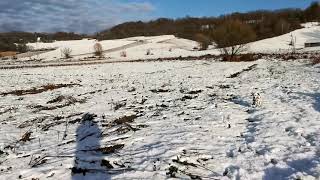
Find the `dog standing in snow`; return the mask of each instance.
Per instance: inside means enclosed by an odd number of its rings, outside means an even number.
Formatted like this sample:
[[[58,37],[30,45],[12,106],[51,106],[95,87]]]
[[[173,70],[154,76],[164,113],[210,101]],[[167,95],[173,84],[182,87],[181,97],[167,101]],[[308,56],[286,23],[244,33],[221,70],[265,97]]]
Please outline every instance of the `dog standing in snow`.
[[[262,103],[262,99],[260,93],[259,93],[255,92],[257,93],[252,93],[253,101],[252,106],[257,107],[261,107]]]

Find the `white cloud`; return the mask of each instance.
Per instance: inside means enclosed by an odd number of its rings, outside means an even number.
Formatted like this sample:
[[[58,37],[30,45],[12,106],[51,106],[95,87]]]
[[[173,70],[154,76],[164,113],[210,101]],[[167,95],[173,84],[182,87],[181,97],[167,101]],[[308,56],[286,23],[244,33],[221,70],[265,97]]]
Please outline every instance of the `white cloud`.
[[[129,20],[140,19],[144,19],[147,15],[155,10],[152,4],[146,2],[122,3],[112,0],[10,0],[6,1],[0,0],[0,31],[25,31],[36,32],[71,31],[81,33],[90,33],[105,29],[119,23]]]

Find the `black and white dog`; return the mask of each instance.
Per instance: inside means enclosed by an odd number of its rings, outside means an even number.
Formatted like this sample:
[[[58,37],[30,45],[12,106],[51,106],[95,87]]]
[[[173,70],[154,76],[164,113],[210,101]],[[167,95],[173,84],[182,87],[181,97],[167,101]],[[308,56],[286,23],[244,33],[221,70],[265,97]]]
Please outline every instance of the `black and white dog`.
[[[257,107],[261,107],[262,103],[262,99],[260,93],[255,92],[257,93],[252,93],[252,95],[253,101],[252,106]]]

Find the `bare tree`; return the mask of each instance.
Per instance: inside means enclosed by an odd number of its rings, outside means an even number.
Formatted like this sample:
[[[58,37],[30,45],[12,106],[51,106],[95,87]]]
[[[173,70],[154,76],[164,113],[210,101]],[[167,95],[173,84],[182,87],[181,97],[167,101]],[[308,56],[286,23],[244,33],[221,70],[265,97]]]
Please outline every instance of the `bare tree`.
[[[94,48],[94,52],[95,56],[103,57],[103,48],[101,44],[99,43],[95,43]]]
[[[248,47],[247,43],[251,42],[256,39],[256,37],[255,33],[252,28],[248,25],[241,22],[237,20],[229,20],[224,23],[218,27],[218,28],[213,31],[213,38],[218,48],[221,48],[221,52],[229,59],[227,60],[232,60],[235,56],[241,53],[247,51]]]
[[[34,51],[35,49],[33,46],[27,45],[26,49],[27,47],[27,51]]]
[[[147,49],[146,55],[153,55],[153,52],[152,54],[151,49]]]
[[[121,57],[127,57],[127,54],[125,50],[123,51],[121,51],[120,54]]]
[[[197,42],[198,42],[200,46],[200,50],[204,50],[208,49],[209,45],[213,44],[212,43],[212,42],[209,37],[205,36],[204,34],[199,33],[195,35],[195,38]]]
[[[290,47],[291,45],[291,50],[293,51],[290,51],[294,54],[296,51],[296,37],[291,34],[290,36],[291,38],[289,45]]]
[[[72,49],[67,47],[62,49],[61,48],[61,52],[64,57],[65,58],[67,59],[72,57],[71,56]]]

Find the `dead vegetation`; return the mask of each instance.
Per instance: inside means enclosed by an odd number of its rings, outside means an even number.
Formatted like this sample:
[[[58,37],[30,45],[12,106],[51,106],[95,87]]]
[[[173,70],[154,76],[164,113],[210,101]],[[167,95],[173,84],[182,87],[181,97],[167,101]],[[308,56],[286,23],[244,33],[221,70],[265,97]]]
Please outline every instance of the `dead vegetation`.
[[[36,167],[43,164],[47,162],[46,156],[35,156],[37,157],[32,156],[30,160],[29,164],[32,168],[35,167]]]
[[[151,89],[150,91],[154,93],[163,93],[169,92],[173,91],[167,88],[158,88],[156,89]]]
[[[32,140],[31,135],[32,135],[32,131],[28,131],[26,132],[22,135],[20,139],[10,143],[8,145],[4,146],[4,149],[11,149],[11,150],[16,148],[17,144],[22,143],[24,143]]]
[[[137,118],[137,116],[135,115],[130,115],[128,116],[124,116],[119,118],[115,120],[114,119],[114,123],[120,125],[118,124],[131,123],[135,121],[133,120]]]
[[[77,101],[74,97],[70,96],[65,96],[61,95],[47,102],[47,104],[59,103],[65,101],[66,100],[72,102],[77,102]]]
[[[26,142],[32,140],[30,139],[32,132],[31,131],[27,131],[27,132],[23,134],[23,135],[19,141],[22,142]]]
[[[54,110],[66,107],[72,105],[76,104],[77,103],[81,104],[86,102],[86,99],[77,99],[71,96],[59,96],[47,102],[47,104],[62,103],[62,104],[53,105],[49,106],[38,105],[34,106],[28,106],[29,108],[36,109],[33,111],[34,113],[42,111]]]
[[[110,161],[103,159],[101,162],[101,166],[105,167],[109,169],[113,169],[114,168],[110,162]]]
[[[94,45],[93,49],[94,47],[94,52],[95,56],[97,56],[101,58],[104,56],[103,52],[103,48],[101,44],[99,43],[94,44]]]
[[[194,152],[190,152],[186,150],[182,150],[184,151],[180,154],[176,156],[176,159],[172,159],[172,163],[168,164],[171,165],[166,170],[166,174],[168,177],[179,178],[187,176],[189,176],[190,179],[194,179],[201,180],[202,178],[206,179],[207,178],[200,175],[197,175],[194,170],[199,169],[197,170],[206,171],[219,177],[219,174],[206,167],[204,162],[212,158],[201,158],[197,157],[195,162],[191,162],[190,160],[191,156],[195,156],[193,155],[199,156],[199,154],[194,154]],[[211,178],[214,179],[216,178]]]
[[[103,147],[96,150],[99,151],[103,153],[104,154],[109,154],[114,153],[119,150],[123,148],[124,146],[124,144],[116,144],[116,145],[105,147]]]
[[[206,61],[219,60],[224,61],[229,59],[224,59],[225,55],[219,55],[208,54],[200,56],[190,56],[182,57],[184,56],[174,57],[157,58],[139,59],[122,60],[106,61],[79,61],[64,63],[51,63],[31,64],[27,65],[23,64],[19,64],[10,66],[0,66],[0,69],[10,69],[33,68],[50,67],[73,66],[78,66],[98,64],[120,63],[133,62],[147,62],[170,61],[201,61],[205,60]],[[247,58],[251,56],[249,56],[242,54],[233,58],[229,60],[232,61],[239,62],[243,61],[247,62],[248,61],[254,61],[260,59],[274,59],[286,61],[290,60],[303,59],[311,60],[317,57],[319,57],[319,53],[313,52],[287,53],[276,53],[272,54],[258,53],[254,54],[251,52],[252,58]]]
[[[253,54],[241,54],[239,55],[229,56],[225,56],[223,57],[223,61],[232,62],[246,62],[255,61],[261,58],[261,56]]]
[[[73,113],[75,114],[71,114],[66,116],[53,116],[48,119],[47,119],[46,123],[42,123],[39,127],[40,127],[42,131],[47,131],[52,127],[62,124],[65,124],[68,120],[68,123],[72,124],[77,123],[81,121],[82,120],[78,118],[71,120],[68,119],[81,115],[83,113]]]
[[[147,49],[146,55],[149,56],[150,55],[154,55],[151,51],[151,49]]]
[[[120,57],[127,57],[127,55],[126,51],[121,51],[120,53]]]
[[[46,120],[46,119],[50,117],[51,116],[42,116],[44,117],[40,117],[34,118],[30,120],[25,121],[16,127],[20,128],[24,128],[29,127],[36,123],[41,123]]]
[[[61,48],[61,53],[64,58],[67,59],[71,58],[72,49],[67,47],[62,49]]]
[[[20,96],[32,94],[37,94],[48,91],[52,91],[53,90],[67,87],[80,86],[80,84],[48,84],[37,88],[35,87],[30,89],[22,90],[17,90],[1,93],[0,95],[3,96],[11,95]]]
[[[320,57],[314,57],[316,58],[312,59],[312,65],[315,65],[320,64]]]
[[[143,128],[149,127],[148,125],[142,124],[133,125],[130,123],[134,123],[134,121],[138,116],[135,114],[131,114],[133,115],[125,115],[115,119],[112,121],[107,123],[103,123],[102,126],[103,127],[109,129],[111,129],[111,131],[109,131],[102,133],[102,136],[114,135],[115,134],[119,135],[123,135],[131,131],[134,132],[141,130]]]
[[[243,70],[236,73],[232,74],[226,78],[235,78],[242,74],[242,73],[250,71],[257,67],[257,64],[254,64],[252,65],[247,68],[243,69]]]
[[[126,106],[127,104],[127,100],[126,99],[121,101],[115,102],[112,103],[113,107],[113,108],[115,111],[121,108]]]
[[[5,110],[0,111],[0,115],[10,112],[9,113],[16,111],[18,109],[15,107],[10,107],[8,108],[3,109]]]
[[[73,124],[81,121],[82,120],[78,118],[69,120],[69,119],[80,115],[83,113],[74,113],[66,116],[58,116],[48,115],[34,118],[23,122],[19,125],[17,127],[22,129],[23,128],[29,127],[34,125],[40,128],[41,128],[41,130],[45,131],[49,130],[50,127],[56,126],[61,124],[66,123],[66,118],[68,121],[68,123]]]
[[[204,90],[198,89],[193,89],[191,90],[183,88],[181,90],[180,88],[180,93],[192,95],[195,95],[200,93]]]

